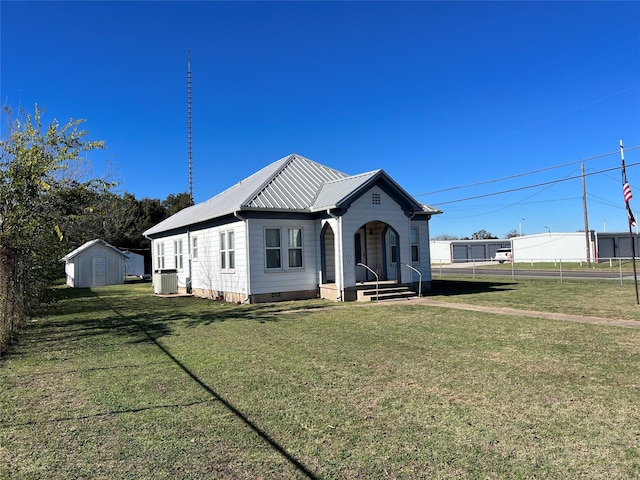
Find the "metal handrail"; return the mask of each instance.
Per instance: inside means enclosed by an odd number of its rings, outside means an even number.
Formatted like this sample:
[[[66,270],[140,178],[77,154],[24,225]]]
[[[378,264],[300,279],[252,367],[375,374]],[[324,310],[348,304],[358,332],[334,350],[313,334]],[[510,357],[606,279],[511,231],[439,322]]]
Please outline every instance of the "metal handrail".
[[[406,263],[403,263],[403,265],[411,269],[417,273],[418,273],[419,277],[419,288],[418,297],[421,297],[422,277],[422,276],[421,272],[414,267]]]
[[[371,272],[375,276],[376,280],[376,301],[378,300],[379,294],[379,277],[377,273],[372,269],[368,266],[362,263],[357,263],[357,266],[359,266],[363,267]]]

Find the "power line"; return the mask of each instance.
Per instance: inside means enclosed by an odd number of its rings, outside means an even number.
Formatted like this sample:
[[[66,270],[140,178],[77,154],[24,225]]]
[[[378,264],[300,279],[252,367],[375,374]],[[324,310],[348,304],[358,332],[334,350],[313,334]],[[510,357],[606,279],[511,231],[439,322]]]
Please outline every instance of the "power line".
[[[460,186],[452,187],[424,193],[416,194],[413,196],[423,196],[455,190],[473,187],[512,179],[535,174],[555,169],[573,165],[614,155],[619,155],[619,150],[617,151],[598,155],[584,159],[570,162],[558,165],[522,173],[512,175],[495,179]],[[635,147],[625,148],[626,151],[640,149],[640,146],[633,146]]]
[[[566,181],[582,178],[582,174],[577,176],[567,177],[567,178],[545,182],[527,186],[519,187],[507,190],[480,195],[460,199],[437,203],[431,203],[432,206],[436,206],[472,200],[494,196],[529,189],[549,185],[560,183]],[[617,170],[621,167],[614,167],[612,168],[606,169],[585,174],[585,176],[589,176]],[[626,167],[636,166],[640,165],[640,162],[631,164],[627,164]],[[633,147],[636,148],[640,148],[640,147]]]

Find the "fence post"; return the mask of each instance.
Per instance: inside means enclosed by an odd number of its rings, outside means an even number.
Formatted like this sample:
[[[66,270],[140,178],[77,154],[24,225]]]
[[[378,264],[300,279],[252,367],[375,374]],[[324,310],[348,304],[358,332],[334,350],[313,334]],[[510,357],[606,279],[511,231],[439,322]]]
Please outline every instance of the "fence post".
[[[620,280],[620,284],[623,285],[623,281],[622,266],[622,260],[623,259],[619,258],[619,266]]]
[[[562,266],[562,259],[559,260],[560,276],[560,282],[563,283],[563,279]]]

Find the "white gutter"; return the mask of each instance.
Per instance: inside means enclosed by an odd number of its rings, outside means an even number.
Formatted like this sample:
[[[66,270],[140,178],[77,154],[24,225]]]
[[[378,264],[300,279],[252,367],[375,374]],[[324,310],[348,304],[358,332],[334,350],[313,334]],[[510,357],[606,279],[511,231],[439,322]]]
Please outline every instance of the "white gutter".
[[[193,289],[192,284],[193,284],[192,273],[192,264],[191,233],[189,228],[187,228],[187,251],[188,259],[187,257],[188,263],[188,285],[186,285],[187,293],[193,293]]]
[[[342,225],[339,217],[331,213],[331,209],[329,207],[327,210],[327,214],[337,222],[337,228],[338,230],[334,239],[338,238],[338,261],[339,275],[336,275],[336,285],[339,293],[338,294],[337,300],[342,301],[343,284],[344,270],[343,256],[342,241]]]
[[[240,221],[244,222],[245,228],[245,243],[246,273],[246,297],[243,303],[249,303],[250,301],[251,290],[250,285],[251,285],[250,278],[250,257],[249,242],[250,236],[248,220],[246,217],[242,217],[237,210],[232,213]]]

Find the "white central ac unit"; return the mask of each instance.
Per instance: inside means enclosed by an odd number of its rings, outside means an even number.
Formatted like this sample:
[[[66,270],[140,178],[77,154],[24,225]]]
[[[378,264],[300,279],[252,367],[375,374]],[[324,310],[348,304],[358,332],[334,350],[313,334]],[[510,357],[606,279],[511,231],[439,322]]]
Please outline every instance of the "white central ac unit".
[[[154,291],[155,294],[174,294],[178,292],[178,280],[176,271],[169,271],[165,270],[163,271],[157,271],[154,275],[153,281]]]

